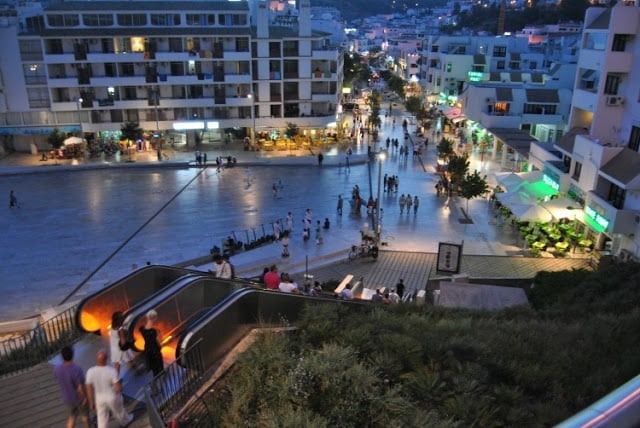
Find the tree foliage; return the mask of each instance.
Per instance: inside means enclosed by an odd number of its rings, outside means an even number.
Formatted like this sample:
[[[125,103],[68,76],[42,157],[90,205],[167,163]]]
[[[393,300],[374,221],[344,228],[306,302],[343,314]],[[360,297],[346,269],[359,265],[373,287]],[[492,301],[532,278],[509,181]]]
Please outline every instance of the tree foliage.
[[[64,144],[64,140],[67,138],[65,133],[61,132],[58,128],[54,128],[51,133],[47,136],[47,143],[53,147],[55,149],[59,149]]]
[[[483,426],[552,426],[568,418],[636,375],[640,360],[640,345],[635,334],[640,326],[640,267],[630,263],[599,272],[572,271],[539,274],[529,294],[533,308],[513,308],[489,313],[476,311],[402,305],[348,308],[338,304],[309,305],[296,322],[297,332],[292,335],[266,333],[239,358],[229,374],[210,389],[204,399],[214,415],[213,426],[245,426],[366,427],[411,426],[457,427]]]
[[[466,199],[467,212],[468,214],[468,204],[471,199],[485,195],[488,192],[489,188],[486,175],[482,177],[477,169],[472,173],[467,173],[460,182],[458,195]]]
[[[469,170],[470,162],[467,154],[463,154],[462,156],[453,155],[449,157],[448,166],[447,171],[450,177],[451,182],[451,186],[453,190],[459,191],[459,186]]]
[[[287,127],[285,131],[285,134],[287,138],[292,139],[296,136],[298,135],[299,131],[297,124],[291,122],[287,122]]]
[[[447,162],[454,153],[453,146],[453,141],[444,137],[443,137],[437,146],[438,157],[442,159]]]
[[[143,131],[138,122],[129,121],[124,123],[121,127],[121,139],[129,141],[135,141],[143,137]]]

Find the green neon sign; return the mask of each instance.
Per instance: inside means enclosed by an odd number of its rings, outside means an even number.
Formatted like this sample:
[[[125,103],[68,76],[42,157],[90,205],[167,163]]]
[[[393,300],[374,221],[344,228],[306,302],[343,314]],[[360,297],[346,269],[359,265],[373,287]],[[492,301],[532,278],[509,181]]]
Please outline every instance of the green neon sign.
[[[584,212],[585,214],[585,220],[595,231],[602,232],[606,231],[609,225],[609,220],[604,217],[597,212],[590,206],[585,206]]]
[[[542,178],[543,182],[554,189],[554,190],[559,191],[560,186],[558,182],[553,179],[553,178],[546,174],[543,174]]]
[[[482,72],[468,71],[468,80],[471,82],[479,82],[483,80],[484,74]]]

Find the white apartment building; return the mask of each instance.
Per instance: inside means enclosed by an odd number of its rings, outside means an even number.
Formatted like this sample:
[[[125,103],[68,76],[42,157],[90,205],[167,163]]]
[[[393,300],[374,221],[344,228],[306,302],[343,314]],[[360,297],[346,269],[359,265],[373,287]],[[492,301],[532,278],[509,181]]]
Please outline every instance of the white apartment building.
[[[221,139],[225,128],[244,128],[247,132],[286,128],[288,121],[303,129],[322,129],[335,120],[341,91],[343,59],[341,50],[330,43],[330,34],[312,30],[309,0],[300,2],[297,26],[271,26],[267,2],[185,1],[75,1],[50,4],[40,12],[22,16],[18,9],[17,19],[0,28],[3,45],[0,55],[0,71],[3,86],[0,95],[0,130],[17,150],[27,150],[31,142],[42,145],[53,128],[102,137],[118,132],[124,121],[138,122],[143,129],[170,133],[191,143],[197,132],[212,140]]]
[[[560,190],[581,204],[584,209],[576,219],[584,223],[587,233],[596,243],[596,248],[610,249],[613,254],[624,259],[640,255],[640,148],[640,45],[637,38],[640,33],[640,9],[636,3],[619,3],[611,8],[590,8],[586,12],[569,122],[570,131],[554,146],[562,153],[560,158],[551,158],[544,164],[544,173],[558,183]]]
[[[545,68],[544,54],[530,51],[526,39],[514,37],[470,36],[428,36],[423,45],[423,53],[421,70],[421,82],[431,102],[440,102],[455,103],[460,95],[466,88],[467,82],[492,81],[497,78],[501,83],[515,82],[522,82],[522,75],[541,74]]]

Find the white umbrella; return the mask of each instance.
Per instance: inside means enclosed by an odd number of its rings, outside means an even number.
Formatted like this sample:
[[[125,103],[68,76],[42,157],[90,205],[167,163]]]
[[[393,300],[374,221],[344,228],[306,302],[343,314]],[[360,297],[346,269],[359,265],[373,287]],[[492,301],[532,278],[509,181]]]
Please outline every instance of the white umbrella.
[[[544,208],[539,205],[525,204],[513,204],[508,207],[515,217],[519,220],[526,221],[539,221],[548,222],[552,220],[553,218],[552,214]]]
[[[535,200],[532,200],[528,193],[524,192],[516,191],[511,192],[497,193],[495,195],[498,200],[504,205],[510,208],[511,205],[531,205],[535,204]]]
[[[72,136],[70,137],[69,137],[63,141],[64,146],[79,144],[81,144],[85,141],[83,139],[79,137]]]
[[[499,185],[505,188],[508,193],[515,190],[524,183],[524,180],[518,175],[514,173],[510,172],[505,172],[501,173],[496,173],[496,180]]]

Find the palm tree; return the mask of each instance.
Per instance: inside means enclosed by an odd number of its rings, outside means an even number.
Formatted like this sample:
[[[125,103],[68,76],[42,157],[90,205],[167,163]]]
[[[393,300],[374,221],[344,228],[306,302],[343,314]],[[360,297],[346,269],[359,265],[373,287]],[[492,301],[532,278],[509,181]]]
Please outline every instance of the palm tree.
[[[136,141],[139,139],[143,138],[143,131],[140,127],[138,122],[129,121],[124,123],[121,127],[121,140],[127,140],[127,147],[129,147],[131,141]],[[131,154],[129,151],[129,159],[131,162]]]

